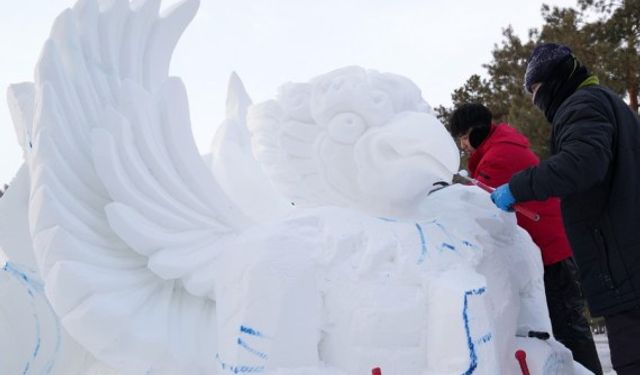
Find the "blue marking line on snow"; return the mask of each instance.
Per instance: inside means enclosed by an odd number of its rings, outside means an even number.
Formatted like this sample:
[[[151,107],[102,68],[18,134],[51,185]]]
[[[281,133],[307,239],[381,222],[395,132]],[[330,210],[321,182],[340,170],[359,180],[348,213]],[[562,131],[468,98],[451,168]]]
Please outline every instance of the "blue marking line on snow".
[[[397,220],[395,219],[383,217],[378,217],[378,219],[389,222],[397,222]]]
[[[263,359],[267,359],[267,354],[259,351],[249,346],[245,341],[240,338],[237,339],[237,344],[252,354],[253,354]]]
[[[240,327],[240,331],[241,333],[253,336],[260,337],[266,337],[263,333],[257,330],[247,326],[241,325]]]
[[[441,247],[449,250],[455,251],[455,246],[451,245],[451,244],[444,242],[441,245]]]
[[[424,262],[426,258],[427,252],[427,246],[425,236],[422,227],[417,222],[415,225],[418,231],[420,237],[421,245],[421,251],[418,259],[416,264],[420,264]]]
[[[453,238],[446,228],[440,223],[436,221],[434,221],[435,225],[437,225],[441,230],[448,238],[450,242],[456,242],[452,240],[454,239]]]
[[[476,344],[480,344],[489,342],[492,338],[492,334],[490,333],[488,333],[478,339],[476,342]]]
[[[44,283],[38,277],[35,271],[23,266],[19,266],[11,262],[6,262],[2,269],[11,275],[21,284],[27,288],[27,292],[31,299],[30,304],[32,308],[36,334],[34,347],[31,360],[26,364],[22,374],[25,375],[30,372],[32,363],[42,352],[42,341],[41,322],[37,312],[36,301],[41,304],[45,304],[51,316],[55,323],[55,331],[56,333],[55,346],[43,368],[41,374],[50,374],[58,358],[62,342],[62,335],[60,322],[52,307],[48,301],[44,296]],[[36,300],[36,294],[40,297]]]
[[[35,359],[38,355],[40,351],[41,343],[41,331],[40,322],[38,318],[37,314],[34,313],[33,316],[36,322],[36,344],[34,348],[33,355],[33,359]]]
[[[11,262],[6,262],[3,268],[3,270],[7,272],[13,276],[30,291],[40,293],[44,292],[44,284],[40,281],[29,275],[30,274],[35,274],[35,271],[29,269],[25,267],[22,267],[15,265]]]
[[[56,326],[56,343],[54,351],[47,363],[45,367],[45,374],[50,374],[57,359],[60,350],[61,344],[61,331],[60,322],[52,308],[50,304],[47,304],[50,311],[55,320]]]
[[[36,311],[35,303],[33,294],[29,293],[32,299],[30,302],[33,311],[34,311],[32,315],[34,320],[36,334],[35,341],[35,346],[31,357],[29,361],[25,365],[25,367],[23,371],[23,375],[28,373],[32,363],[36,360],[40,352],[41,344],[41,327],[40,320],[35,311]]]
[[[469,296],[475,295],[479,295],[483,294],[487,288],[483,287],[478,289],[473,289],[465,292],[464,299],[463,316],[465,331],[467,338],[467,344],[469,349],[470,363],[469,368],[462,375],[469,375],[473,373],[478,365],[478,359],[476,349],[476,345],[473,340],[471,336],[469,321],[468,308],[468,302]],[[489,333],[487,341],[481,341],[486,343],[491,337]],[[487,334],[480,339],[487,337]]]
[[[2,269],[17,280],[21,284],[27,288],[27,292],[30,297],[30,304],[33,312],[32,314],[34,321],[36,334],[34,347],[32,355],[29,361],[26,363],[22,374],[25,375],[29,372],[31,365],[36,359],[40,353],[42,339],[41,336],[41,325],[40,320],[37,314],[36,306],[35,293],[43,294],[44,286],[42,282],[37,280],[31,274],[35,275],[35,272],[25,267],[21,267],[11,262],[6,262]]]
[[[56,341],[54,350],[49,359],[46,363],[44,370],[44,374],[50,374],[58,358],[58,354],[59,354],[62,342],[62,334],[60,321],[57,316],[48,300],[46,300],[46,304],[49,311],[50,315],[54,319],[55,323],[56,335]]]
[[[481,248],[477,245],[465,240],[462,241],[462,242],[465,246],[478,250]]]
[[[263,372],[266,368],[263,366],[258,366],[236,365],[231,365],[226,363],[221,360],[219,353],[217,353],[216,358],[220,365],[222,370],[226,372],[227,371],[234,374],[258,373]]]

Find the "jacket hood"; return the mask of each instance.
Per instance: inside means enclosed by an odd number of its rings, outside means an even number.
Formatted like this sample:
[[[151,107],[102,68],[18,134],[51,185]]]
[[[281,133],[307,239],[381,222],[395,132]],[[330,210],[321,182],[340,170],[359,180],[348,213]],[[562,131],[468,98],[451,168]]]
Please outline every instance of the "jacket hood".
[[[509,125],[510,124],[503,123],[499,124],[492,124],[492,128],[490,134],[484,142],[479,146],[477,150],[492,144],[505,143],[516,145],[527,148],[530,146],[528,139],[514,128]]]
[[[482,157],[489,149],[498,144],[507,144],[525,148],[529,148],[530,144],[527,138],[507,123],[502,123],[498,124],[492,124],[490,132],[486,138],[470,156],[469,158],[468,165],[470,170],[474,170],[478,163],[482,158]]]

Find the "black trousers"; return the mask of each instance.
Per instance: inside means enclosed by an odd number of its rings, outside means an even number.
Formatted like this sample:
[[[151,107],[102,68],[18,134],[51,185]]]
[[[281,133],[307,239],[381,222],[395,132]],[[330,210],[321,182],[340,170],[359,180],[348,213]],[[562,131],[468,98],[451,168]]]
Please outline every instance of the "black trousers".
[[[618,375],[640,375],[640,308],[637,309],[609,316],[605,316],[605,322],[608,334],[612,365]]]
[[[584,314],[586,305],[580,287],[577,267],[572,257],[557,263],[544,267],[544,276],[546,296],[554,337],[571,351],[574,359],[596,375],[603,375],[602,369],[590,328]]]

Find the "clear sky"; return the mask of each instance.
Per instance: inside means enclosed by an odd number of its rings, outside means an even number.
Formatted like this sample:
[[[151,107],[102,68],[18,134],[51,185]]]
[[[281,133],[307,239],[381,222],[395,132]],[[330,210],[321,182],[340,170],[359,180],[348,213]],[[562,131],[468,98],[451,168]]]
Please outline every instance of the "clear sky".
[[[273,97],[279,85],[289,81],[306,81],[315,76],[346,65],[360,65],[367,68],[404,75],[413,80],[421,89],[424,97],[432,106],[449,105],[452,91],[462,85],[471,74],[485,72],[481,65],[490,61],[493,45],[502,42],[501,30],[511,24],[521,38],[526,38],[528,29],[542,25],[540,11],[543,1],[484,0],[235,0],[201,0],[200,11],[180,41],[171,66],[171,74],[182,77],[188,90],[194,135],[202,153],[207,152],[216,127],[224,118],[227,79],[233,70],[239,74],[255,103]],[[22,153],[17,143],[4,94],[10,83],[32,80],[34,67],[53,20],[60,11],[74,4],[73,0],[0,0],[0,89],[3,93],[0,103],[0,184],[11,180],[22,162]],[[577,0],[548,0],[547,5],[575,6]],[[165,0],[165,6],[177,1]]]

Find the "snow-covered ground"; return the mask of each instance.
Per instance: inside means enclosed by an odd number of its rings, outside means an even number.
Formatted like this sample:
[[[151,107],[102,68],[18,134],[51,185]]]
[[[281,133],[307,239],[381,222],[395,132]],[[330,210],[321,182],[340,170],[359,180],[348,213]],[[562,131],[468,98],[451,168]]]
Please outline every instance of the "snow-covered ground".
[[[616,375],[616,372],[612,368],[610,357],[610,352],[608,344],[608,338],[606,334],[598,334],[594,335],[594,339],[596,346],[600,359],[604,374],[607,375]]]

